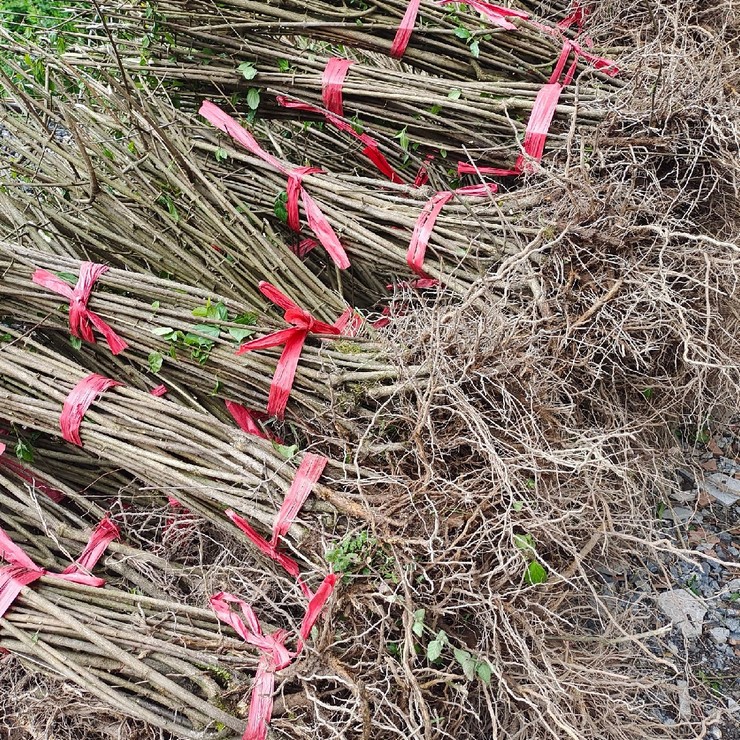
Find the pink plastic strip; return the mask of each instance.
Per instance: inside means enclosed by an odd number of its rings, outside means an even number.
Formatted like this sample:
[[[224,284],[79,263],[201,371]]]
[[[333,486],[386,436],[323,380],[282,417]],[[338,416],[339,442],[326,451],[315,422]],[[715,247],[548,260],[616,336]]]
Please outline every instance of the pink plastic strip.
[[[277,546],[281,537],[287,533],[297,514],[305,502],[314,486],[320,478],[328,461],[326,457],[306,452],[296,472],[290,488],[285,496],[279,512],[274,522],[272,530],[272,543]]]
[[[15,600],[23,587],[46,575],[63,580],[93,587],[102,587],[105,583],[104,579],[94,577],[86,572],[94,567],[112,539],[118,536],[118,528],[106,518],[94,530],[87,545],[76,562],[60,573],[51,573],[37,566],[18,545],[12,541],[4,530],[0,527],[0,557],[10,564],[0,569],[0,617],[2,617]]]
[[[165,395],[168,391],[167,387],[163,383],[151,389],[149,392],[152,396],[161,397]]]
[[[363,320],[362,316],[357,311],[351,307],[347,307],[344,312],[337,320],[334,324],[335,328],[339,329],[343,336],[353,337],[357,335],[362,326]]]
[[[349,69],[354,63],[352,60],[331,57],[327,63],[322,76],[322,97],[325,108],[330,112],[340,117],[344,117],[343,107],[342,88],[345,79]]]
[[[93,531],[87,544],[83,551],[76,561],[61,572],[64,574],[81,574],[85,575],[91,571],[100,559],[110,543],[115,539],[119,538],[120,532],[116,524],[106,516],[97,526]]]
[[[280,330],[270,335],[246,342],[240,346],[237,355],[250,351],[266,349],[284,345],[284,349],[276,369],[271,385],[267,408],[267,413],[278,418],[283,418],[295,377],[298,362],[305,340],[309,334],[322,334],[339,335],[341,331],[334,326],[318,321],[269,283],[262,281],[259,285],[260,291],[272,302],[284,309],[286,322],[293,325],[292,328]]]
[[[225,515],[237,526],[258,549],[270,558],[282,566],[287,573],[298,580],[300,586],[305,595],[309,595],[308,588],[299,578],[300,570],[296,561],[278,550],[275,543],[268,541],[251,526],[247,521],[230,509],[225,511]]]
[[[26,468],[17,461],[7,456],[2,456],[0,459],[0,465],[8,469],[18,477],[30,485],[34,489],[40,491],[49,497],[53,501],[58,503],[65,498],[64,494],[37,477],[32,471]],[[5,448],[4,443],[0,447],[0,456]]]
[[[98,316],[87,308],[92,289],[98,278],[109,269],[107,266],[89,262],[82,262],[80,268],[80,274],[76,285],[73,289],[63,280],[43,269],[37,269],[32,276],[32,281],[37,284],[65,297],[70,301],[69,312],[69,320],[70,330],[73,336],[95,344],[95,339],[93,331],[93,326],[103,335],[112,353],[116,355],[124,351],[129,345],[104,321]]]
[[[398,59],[402,58],[406,50],[415,26],[420,6],[420,0],[410,0],[405,13],[394,38],[390,51],[390,56]]]
[[[121,383],[97,374],[91,374],[81,380],[72,390],[65,400],[60,417],[60,426],[63,438],[72,443],[82,447],[82,442],[80,436],[80,427],[85,414],[97,396],[112,387],[123,385]]]
[[[255,418],[252,411],[242,405],[232,401],[228,400],[224,403],[228,411],[241,430],[251,435],[264,439],[269,439],[268,435],[262,430]]]
[[[334,263],[341,269],[347,269],[350,264],[348,257],[326,217],[302,186],[302,179],[305,175],[320,172],[318,168],[294,168],[286,165],[260,147],[255,138],[231,117],[209,101],[205,101],[200,108],[200,114],[215,127],[229,135],[251,153],[264,161],[287,177],[288,202],[287,206],[290,227],[297,231],[299,226],[297,215],[297,199],[299,194],[303,201],[308,223]]]
[[[274,661],[276,670],[280,670],[290,664],[293,656],[287,649],[284,644],[288,634],[285,630],[278,630],[271,635],[264,635],[259,622],[253,610],[246,602],[232,594],[225,592],[219,592],[211,597],[210,604],[219,619],[233,628],[247,643],[259,648],[271,657]],[[231,608],[232,604],[239,607],[242,614],[242,618]]]
[[[279,105],[290,109],[303,110],[323,116],[332,125],[364,144],[362,154],[372,161],[378,170],[392,182],[398,184],[403,183],[402,179],[394,170],[380,150],[377,141],[367,133],[360,134],[348,123],[330,111],[323,110],[311,104],[290,100],[284,96],[276,96],[276,101]]]
[[[484,196],[491,192],[496,192],[497,188],[495,184],[489,183],[461,188],[455,191],[441,191],[433,195],[424,207],[417,220],[407,253],[407,263],[412,270],[423,279],[431,279],[423,270],[423,265],[429,241],[438,217],[443,207],[456,195],[471,197],[479,197]]]
[[[259,661],[252,689],[247,726],[241,740],[267,740],[269,726],[273,709],[274,700],[273,700],[275,677],[275,663],[271,656],[263,655]]]
[[[297,645],[297,652],[300,653],[303,647],[303,641],[309,637],[311,630],[319,616],[323,608],[333,592],[336,586],[337,578],[336,574],[330,573],[325,578],[313,597],[310,600],[299,631],[299,639]]]
[[[530,17],[528,13],[496,5],[480,0],[439,0],[438,4],[443,6],[453,2],[470,6],[473,9],[477,10],[493,24],[507,30],[516,30],[517,27],[507,19],[512,17],[523,19],[527,19]]]

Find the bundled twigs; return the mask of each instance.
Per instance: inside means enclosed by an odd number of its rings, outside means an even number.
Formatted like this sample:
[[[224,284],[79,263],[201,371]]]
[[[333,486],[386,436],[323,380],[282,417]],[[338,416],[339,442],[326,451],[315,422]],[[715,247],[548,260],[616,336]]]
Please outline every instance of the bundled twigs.
[[[181,388],[205,398],[214,396],[239,403],[265,413],[280,351],[274,350],[236,354],[241,343],[285,328],[285,322],[265,316],[266,299],[257,306],[249,306],[200,289],[145,274],[109,269],[98,278],[88,301],[89,309],[109,323],[113,331],[129,344],[114,365],[112,357],[108,367],[125,366],[126,359],[133,359],[138,380],[149,377],[142,389],[148,391],[162,383],[176,393]],[[289,398],[289,419],[306,428],[318,422],[330,402],[341,402],[348,410],[362,403],[373,403],[371,398],[401,391],[402,378],[397,365],[385,358],[379,344],[368,338],[320,335],[303,346]],[[13,244],[0,243],[0,269],[5,277],[0,285],[4,313],[16,321],[22,320],[27,327],[60,329],[66,337],[70,324],[64,312],[58,310],[62,298],[33,279],[37,275],[63,276],[57,280],[75,282],[82,266],[78,261],[28,250]],[[410,390],[409,378],[415,371],[406,367],[402,384]],[[95,361],[111,352],[103,343]]]
[[[540,233],[539,228],[516,223],[525,220],[526,211],[540,202],[537,196],[523,198],[519,196],[494,197],[495,186],[482,186],[472,191],[443,191],[446,199],[431,219],[425,218],[425,211],[436,194],[431,187],[417,188],[390,184],[385,181],[333,176],[326,174],[308,174],[304,179],[335,231],[340,235],[352,265],[352,276],[358,289],[365,295],[382,295],[386,284],[400,277],[424,274],[440,280],[452,290],[465,293],[476,279]],[[195,149],[209,153],[220,147],[228,151],[229,161],[204,160],[203,165],[227,176],[232,192],[260,206],[266,214],[273,209],[275,200],[285,188],[285,177],[268,162],[230,147],[224,136],[219,140],[205,134],[210,140],[196,141]],[[238,123],[204,106],[203,113],[241,144],[243,131]],[[421,242],[429,247],[427,258],[416,259],[412,253],[414,245]],[[237,168],[237,163],[245,163],[247,168]]]
[[[258,299],[257,283],[266,278],[285,291],[301,295],[306,307],[323,319],[333,319],[344,310],[344,303],[321,284],[271,230],[252,214],[250,202],[238,200],[218,183],[210,180],[192,160],[190,135],[184,127],[172,123],[178,112],[166,106],[156,109],[143,96],[136,99],[112,78],[106,81],[117,91],[112,98],[102,83],[83,70],[67,68],[62,75],[50,74],[61,94],[46,102],[44,88],[18,66],[15,71],[35,97],[17,88],[13,90],[18,104],[3,101],[0,107],[2,124],[7,133],[4,144],[12,154],[1,176],[6,189],[0,215],[5,233],[35,248],[145,271],[213,289],[230,298]],[[105,111],[77,103],[60,91],[79,85],[92,98],[111,100]]]
[[[406,0],[369,1],[363,9],[316,0],[308,3],[290,0],[277,6],[271,3],[234,0],[216,3],[211,0],[184,3],[179,0],[160,0],[157,5],[161,27],[174,36],[180,47],[213,47],[215,41],[224,48],[240,49],[250,37],[270,36],[277,37],[303,36],[394,56],[419,69],[443,77],[484,80],[498,79],[546,81],[549,66],[555,63],[561,46],[562,31],[553,25],[540,22],[528,13],[499,7],[499,12],[477,12],[485,3],[439,4],[430,0],[422,0],[418,16],[412,19],[406,16],[410,3]],[[222,41],[228,35],[229,42]]]
[[[171,495],[189,509],[208,519],[221,529],[233,534],[233,527],[223,515],[225,509],[232,508],[267,527],[272,524],[277,502],[293,481],[294,468],[271,442],[246,435],[204,414],[120,385],[106,391],[95,401],[90,377],[79,367],[37,344],[19,336],[16,343],[5,345],[0,353],[2,411],[8,420],[39,431],[59,434],[60,425],[65,438],[70,439],[69,429],[82,418],[82,443],[88,451],[99,454],[107,461],[128,471],[166,495]],[[345,496],[318,484],[314,491],[335,506],[356,514],[363,510]],[[331,462],[326,477],[341,475],[341,466]],[[304,529],[297,524],[290,530],[299,537]],[[87,409],[82,402],[83,388],[87,398]]]
[[[25,587],[10,609],[0,620],[0,646],[29,661],[36,667],[75,683],[92,696],[113,706],[120,712],[141,719],[183,738],[230,737],[244,729],[244,721],[235,716],[234,699],[229,699],[227,689],[242,686],[236,697],[242,693],[248,670],[253,668],[256,662],[239,639],[223,636],[216,616],[210,611],[110,588],[96,589],[45,577],[32,586]]]

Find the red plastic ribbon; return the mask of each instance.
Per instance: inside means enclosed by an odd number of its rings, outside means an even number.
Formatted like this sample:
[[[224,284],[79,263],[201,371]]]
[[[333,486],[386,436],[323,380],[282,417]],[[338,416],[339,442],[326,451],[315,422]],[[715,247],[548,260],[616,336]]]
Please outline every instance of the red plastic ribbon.
[[[263,653],[259,661],[252,689],[247,725],[241,740],[266,740],[273,707],[273,700],[275,672],[288,666],[303,649],[303,642],[309,634],[323,607],[333,591],[337,580],[335,574],[328,574],[308,605],[299,633],[296,652],[289,652],[284,645],[289,633],[281,628],[270,635],[264,635],[258,620],[252,608],[241,599],[229,593],[221,592],[211,597],[210,604],[219,619],[233,628],[246,642],[259,648]],[[240,608],[244,620],[231,608],[232,603]]]
[[[98,587],[104,585],[105,580],[85,573],[93,568],[109,543],[119,534],[116,526],[106,517],[93,532],[80,558],[61,573],[52,573],[38,567],[19,546],[12,542],[5,531],[0,527],[0,557],[10,564],[0,568],[0,618],[4,615],[15,600],[24,586],[28,585],[45,575],[83,585]]]
[[[414,29],[419,10],[420,0],[410,0],[405,13],[394,38],[390,51],[390,56],[399,59],[403,57]]]
[[[352,337],[357,335],[362,325],[363,319],[361,315],[352,307],[347,307],[342,315],[337,320],[334,324],[335,328],[339,329],[343,336]]]
[[[309,600],[313,595],[308,587],[299,577],[299,567],[295,560],[279,550],[280,540],[287,532],[311,491],[314,485],[319,479],[327,462],[327,458],[307,452],[297,470],[290,488],[286,494],[278,514],[273,524],[271,540],[267,540],[240,516],[230,509],[225,512],[226,516],[265,554],[280,565],[292,576],[297,579],[298,585]]]
[[[65,498],[64,494],[36,477],[31,471],[22,465],[16,460],[8,456],[3,455],[6,448],[6,444],[0,443],[0,465],[6,468],[27,483],[34,489],[40,491],[49,497],[53,501],[58,503]]]
[[[467,5],[477,10],[489,20],[493,24],[507,30],[516,30],[516,26],[506,19],[512,17],[526,19],[530,17],[528,13],[497,5],[481,0],[439,0],[438,4],[442,6],[452,3],[452,2]]]
[[[577,0],[573,0],[571,11],[568,16],[559,22],[558,22],[557,26],[562,29],[568,29],[571,25],[575,25],[579,33],[583,28],[586,17],[590,11],[588,7],[584,6]]]
[[[166,385],[162,384],[151,389],[149,392],[152,396],[161,397],[165,395],[168,391]]]
[[[242,405],[226,399],[225,404],[228,411],[241,430],[251,435],[264,439],[271,439],[262,429],[259,425],[255,417],[254,412]]]
[[[124,351],[129,345],[102,319],[87,308],[92,289],[97,279],[109,269],[107,266],[90,262],[83,262],[80,266],[80,273],[77,283],[74,288],[54,274],[42,269],[37,269],[32,276],[33,282],[67,298],[70,302],[69,309],[69,320],[70,330],[73,336],[94,343],[95,339],[93,331],[93,326],[103,335],[112,353],[116,355]]]
[[[75,562],[63,570],[61,574],[68,575],[79,574],[88,577],[87,573],[93,569],[111,542],[120,536],[120,532],[116,524],[106,516],[94,529],[85,548]],[[101,586],[105,582],[101,579],[98,579]]]
[[[74,387],[65,400],[60,417],[60,425],[63,438],[69,442],[82,447],[82,442],[80,436],[80,427],[85,414],[97,396],[112,387],[123,385],[121,383],[94,373],[84,378]]]
[[[378,142],[367,133],[358,133],[351,124],[343,120],[343,107],[341,87],[348,71],[353,62],[349,60],[338,58],[331,58],[327,63],[322,76],[322,94],[325,110],[311,104],[290,100],[284,96],[276,96],[276,101],[280,106],[297,110],[303,110],[323,116],[332,125],[364,144],[362,154],[372,161],[378,170],[392,182],[398,184],[403,182],[402,178],[397,174],[379,148]]]
[[[265,162],[287,177],[287,199],[288,225],[295,231],[299,231],[298,198],[302,200],[308,225],[325,249],[336,266],[340,269],[348,269],[350,263],[345,251],[326,217],[302,185],[302,180],[305,175],[321,172],[320,168],[306,167],[294,168],[286,165],[260,147],[255,138],[231,117],[209,101],[205,101],[198,112],[214,126],[229,135],[251,153]]]
[[[344,118],[342,91],[342,87],[350,66],[355,63],[351,60],[333,57],[328,60],[322,76],[322,98],[326,109],[337,116]]]
[[[441,191],[433,195],[425,205],[416,222],[406,257],[407,263],[412,270],[423,279],[431,279],[423,270],[423,265],[428,244],[439,214],[444,206],[456,195],[471,197],[481,197],[497,191],[497,186],[492,183],[488,183],[460,188],[454,191]]]
[[[309,334],[323,334],[338,335],[342,332],[336,327],[317,320],[271,284],[261,280],[259,290],[273,303],[285,311],[284,318],[292,327],[242,344],[236,354],[239,355],[249,351],[260,350],[285,345],[273,378],[268,399],[267,412],[272,416],[283,418],[294,380],[298,362],[305,340]]]

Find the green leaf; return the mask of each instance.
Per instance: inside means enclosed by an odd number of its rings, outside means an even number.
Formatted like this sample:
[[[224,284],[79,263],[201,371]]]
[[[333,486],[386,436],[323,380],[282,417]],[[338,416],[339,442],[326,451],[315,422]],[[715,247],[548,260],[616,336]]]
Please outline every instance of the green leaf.
[[[72,347],[76,350],[80,350],[82,345],[82,340],[78,337],[76,337],[72,335],[70,335],[70,343]]]
[[[529,585],[535,585],[545,583],[548,579],[547,571],[545,569],[541,564],[536,561],[532,561],[529,565],[524,575],[525,582]]]
[[[277,59],[277,65],[280,72],[285,72],[289,71],[290,67],[290,62],[286,59]]]
[[[33,463],[34,459],[34,452],[32,446],[21,439],[19,439],[14,449],[15,454],[18,459],[24,462]]]
[[[433,662],[440,658],[444,647],[444,643],[440,641],[435,639],[428,644],[427,649],[427,659],[431,662]]]
[[[257,70],[253,62],[242,62],[237,68],[242,74],[246,80],[252,80],[257,74]]]
[[[524,506],[524,502],[522,501],[517,500],[512,503],[512,509],[516,512],[520,512],[522,511]]]
[[[65,272],[56,272],[56,276],[65,281],[73,285],[77,284],[78,276],[71,273]]]
[[[532,555],[535,549],[535,542],[533,536],[530,534],[514,534],[513,539],[514,545],[519,549],[529,555]]]
[[[403,127],[405,128],[393,137],[399,140],[399,144],[404,151],[408,151],[410,140],[407,133],[407,127]]]
[[[254,334],[254,330],[252,329],[233,327],[228,327],[228,333],[231,338],[239,342],[240,342]]]
[[[462,667],[465,677],[469,680],[474,680],[476,669],[476,659],[466,650],[455,648],[454,653],[455,658]]]
[[[453,88],[455,89],[450,90],[447,97],[452,100],[457,100],[461,97],[462,91],[462,90],[458,88]]]
[[[233,322],[234,323],[245,325],[250,325],[252,326],[256,324],[258,316],[257,314],[250,312],[245,312],[234,317]]]
[[[224,161],[228,158],[228,154],[226,150],[220,147],[218,147],[214,152],[214,156],[217,161],[220,162]]]
[[[162,367],[163,361],[163,357],[161,353],[157,352],[153,352],[148,355],[148,362],[150,371],[154,374],[159,373]]]
[[[284,457],[289,460],[297,454],[298,450],[298,445],[294,445],[288,446],[273,442],[273,446],[276,451]]]
[[[476,664],[476,672],[479,679],[486,685],[490,685],[492,676],[492,671],[491,667],[489,663],[485,661],[478,661]]]
[[[418,637],[422,637],[424,628],[425,613],[425,609],[422,608],[415,611],[414,614],[414,622],[412,628],[413,633]]]
[[[472,55],[474,58],[478,58],[480,55],[479,40],[475,40],[470,43],[469,47]]]
[[[435,639],[445,645],[448,644],[448,638],[445,631],[444,630],[440,630],[437,635]]]
[[[462,27],[457,27],[454,31],[454,35],[458,38],[465,40],[469,39],[471,35],[470,31],[466,28]]]
[[[174,333],[175,330],[171,327],[155,327],[151,332],[157,336],[165,337]]]
[[[160,301],[156,300],[154,301],[153,301],[151,305],[152,309],[156,311],[157,310],[160,308]]]
[[[287,223],[288,215],[286,206],[287,200],[287,192],[285,191],[279,193],[274,203],[274,212],[277,218],[284,223]]]
[[[247,94],[246,101],[249,108],[254,111],[258,109],[260,102],[260,91],[256,88],[250,88]]]

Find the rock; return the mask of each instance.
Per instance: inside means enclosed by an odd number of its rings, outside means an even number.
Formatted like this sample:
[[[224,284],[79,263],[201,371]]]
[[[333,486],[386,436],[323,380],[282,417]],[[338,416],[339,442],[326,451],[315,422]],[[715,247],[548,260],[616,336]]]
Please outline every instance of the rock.
[[[728,488],[710,479],[703,481],[700,485],[700,490],[704,492],[723,505],[727,507],[732,506],[740,500],[740,491],[734,493]],[[727,475],[717,473],[709,477],[711,478],[720,477],[731,480]]]
[[[740,632],[740,619],[733,618],[729,618],[725,620],[725,625],[732,633]]]
[[[730,634],[730,630],[726,628],[722,627],[715,627],[709,630],[709,634],[713,641],[718,644],[722,644],[726,643],[728,639]]]
[[[727,587],[730,593],[740,592],[740,578],[735,578],[727,583]]]
[[[660,594],[657,599],[658,606],[674,625],[680,628],[683,635],[686,639],[694,639],[700,636],[702,632],[703,620],[708,611],[697,598],[684,589],[675,589]]]
[[[701,515],[695,514],[694,510],[687,507],[676,506],[668,508],[663,512],[662,516],[663,520],[672,521],[677,524],[681,523],[685,523],[692,520],[696,523],[700,523],[702,519]]]

